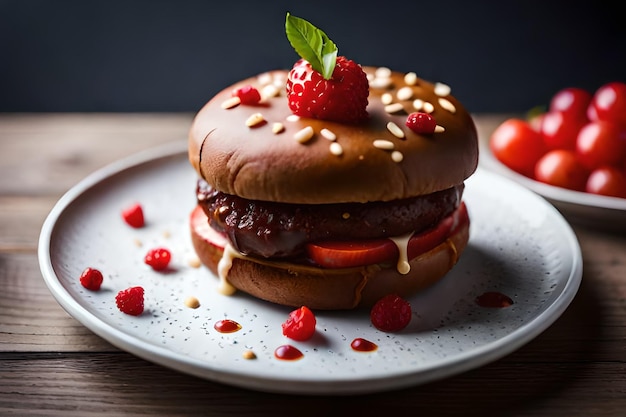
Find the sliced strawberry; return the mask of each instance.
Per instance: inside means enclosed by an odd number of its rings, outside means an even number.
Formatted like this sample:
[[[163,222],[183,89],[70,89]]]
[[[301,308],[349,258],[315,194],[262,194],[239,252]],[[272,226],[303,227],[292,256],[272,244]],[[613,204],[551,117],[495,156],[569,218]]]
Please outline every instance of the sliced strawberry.
[[[190,221],[192,230],[194,230],[200,237],[213,246],[224,248],[228,242],[226,237],[213,229],[208,223],[208,219],[201,206],[197,205],[192,212]]]
[[[311,260],[323,267],[334,268],[340,268],[360,266],[393,261],[397,259],[399,251],[395,243],[388,238],[372,240],[346,241],[335,241],[319,242],[307,244],[307,253]],[[467,210],[464,203],[454,213],[446,218],[435,227],[411,237],[408,244],[407,253],[410,260],[438,246],[459,227],[469,221]]]
[[[433,249],[440,244],[452,233],[452,229],[457,227],[460,223],[463,217],[467,217],[467,211],[464,203],[460,208],[455,211],[451,216],[449,216],[442,221],[435,227],[421,233],[414,235],[409,242],[408,249],[408,255],[409,259],[413,259],[421,254]]]

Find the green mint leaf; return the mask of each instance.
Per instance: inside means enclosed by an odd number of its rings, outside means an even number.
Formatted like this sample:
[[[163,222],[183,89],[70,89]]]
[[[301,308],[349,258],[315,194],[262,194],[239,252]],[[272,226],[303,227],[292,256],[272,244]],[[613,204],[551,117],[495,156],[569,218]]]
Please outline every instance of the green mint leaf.
[[[324,79],[330,79],[335,67],[338,48],[328,37],[324,32],[305,20],[287,13],[285,27],[287,37],[294,50],[304,59],[310,63],[313,69],[321,73]]]

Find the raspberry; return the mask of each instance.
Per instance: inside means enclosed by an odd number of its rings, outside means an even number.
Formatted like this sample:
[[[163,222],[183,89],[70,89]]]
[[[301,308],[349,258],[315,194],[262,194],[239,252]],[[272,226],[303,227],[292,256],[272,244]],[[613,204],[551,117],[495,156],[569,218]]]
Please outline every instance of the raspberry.
[[[87,267],[82,273],[80,277],[80,282],[83,287],[90,290],[95,291],[99,290],[103,281],[103,277],[102,273],[98,270],[90,267]]]
[[[370,315],[372,324],[378,329],[385,332],[395,332],[404,329],[410,322],[412,314],[411,306],[407,301],[395,294],[390,294],[378,300],[371,310]]]
[[[298,60],[289,73],[286,86],[289,106],[292,112],[299,116],[339,122],[358,123],[368,119],[368,114],[366,108],[368,104],[369,84],[365,73],[357,63],[342,56],[338,56],[331,78],[327,80],[323,78],[322,74],[312,68],[310,63],[303,59]]]
[[[305,341],[311,338],[315,332],[316,319],[312,311],[307,306],[303,306],[291,312],[287,320],[282,325],[283,335],[297,341]]]
[[[126,208],[122,212],[122,216],[125,222],[132,227],[136,228],[140,228],[144,226],[144,217],[143,210],[141,204],[136,203]]]
[[[421,134],[430,134],[434,133],[436,126],[436,121],[430,114],[421,112],[415,112],[408,115],[406,123],[406,126],[416,133]]]
[[[116,303],[119,310],[126,314],[137,316],[142,314],[144,310],[144,289],[139,286],[131,287],[121,291],[115,296]]]
[[[250,85],[245,85],[245,86],[238,88],[234,90],[232,95],[240,98],[241,104],[249,105],[253,105],[259,103],[261,99],[261,96],[258,90],[254,87]]]
[[[171,258],[171,254],[169,250],[165,248],[156,248],[149,250],[145,256],[144,261],[147,265],[151,266],[155,271],[160,271],[165,270],[168,266],[170,262]]]

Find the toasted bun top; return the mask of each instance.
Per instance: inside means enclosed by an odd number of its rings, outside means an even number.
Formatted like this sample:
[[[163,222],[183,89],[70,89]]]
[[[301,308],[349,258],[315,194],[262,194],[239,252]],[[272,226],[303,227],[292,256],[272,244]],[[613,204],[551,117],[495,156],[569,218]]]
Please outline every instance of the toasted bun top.
[[[460,184],[476,170],[478,159],[477,133],[472,118],[459,101],[449,94],[449,88],[442,84],[434,84],[418,78],[410,86],[405,80],[405,74],[364,67],[370,81],[369,120],[359,124],[347,124],[307,118],[293,119],[285,92],[286,71],[273,71],[241,81],[217,94],[196,115],[189,133],[189,160],[199,175],[217,190],[249,199],[308,204],[353,202],[386,201],[427,194]],[[424,135],[417,134],[406,126],[407,115],[416,111],[415,100],[422,100],[424,113],[429,111],[443,131]],[[249,84],[258,88],[264,98],[259,105],[239,105],[227,109],[223,107],[235,88]],[[310,126],[314,131],[313,137],[303,143],[295,139],[296,133]],[[265,121],[249,127],[246,122],[258,112]],[[404,138],[397,137],[388,126],[391,121],[402,130]],[[392,104],[399,103],[402,109],[397,111],[382,102],[390,97]],[[379,139],[393,144],[393,149],[377,147]],[[324,136],[323,129],[331,131],[337,138],[333,141]],[[274,133],[275,123],[282,123],[283,129],[278,133]]]

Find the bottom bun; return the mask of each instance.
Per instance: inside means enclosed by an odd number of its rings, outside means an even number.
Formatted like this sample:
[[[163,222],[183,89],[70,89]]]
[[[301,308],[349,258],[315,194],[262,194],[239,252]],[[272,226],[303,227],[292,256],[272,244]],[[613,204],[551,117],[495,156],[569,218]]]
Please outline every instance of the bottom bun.
[[[227,282],[234,288],[258,298],[277,304],[295,307],[306,306],[312,309],[329,310],[342,310],[360,307],[370,307],[383,296],[393,293],[403,297],[407,297],[435,283],[450,271],[467,245],[469,238],[469,220],[466,213],[445,241],[432,249],[410,260],[410,271],[406,274],[400,274],[394,266],[384,266],[377,264],[359,267],[336,269],[321,268],[294,263],[265,260],[238,255],[232,257],[232,265],[227,274]],[[208,225],[207,218],[199,205],[192,211],[190,224],[193,246],[201,262],[218,276],[218,265],[223,256],[226,240]]]

